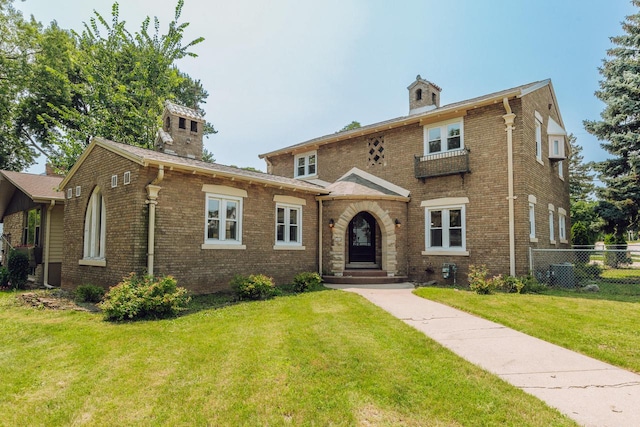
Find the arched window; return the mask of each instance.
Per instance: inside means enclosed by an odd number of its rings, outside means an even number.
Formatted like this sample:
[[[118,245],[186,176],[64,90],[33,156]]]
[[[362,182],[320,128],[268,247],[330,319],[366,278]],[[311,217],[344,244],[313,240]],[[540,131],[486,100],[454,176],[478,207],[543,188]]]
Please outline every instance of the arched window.
[[[105,259],[106,216],[106,211],[100,187],[95,187],[88,204],[85,216],[84,239],[84,253],[83,255],[85,259]]]
[[[416,95],[416,101],[418,101],[422,100],[422,89],[417,89],[415,93]]]
[[[168,132],[169,131],[171,130],[171,119],[168,115],[165,120],[165,128],[164,130]]]

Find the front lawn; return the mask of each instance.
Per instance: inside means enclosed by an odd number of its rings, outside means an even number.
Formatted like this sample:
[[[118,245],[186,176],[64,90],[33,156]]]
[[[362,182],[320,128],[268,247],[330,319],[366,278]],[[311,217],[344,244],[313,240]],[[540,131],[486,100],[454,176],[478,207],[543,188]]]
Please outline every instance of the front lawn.
[[[420,288],[414,292],[422,297],[458,308],[550,342],[612,364],[640,373],[640,359],[637,352],[640,347],[640,305],[635,297],[617,296],[624,301],[606,300],[611,296],[604,295],[558,291],[545,295],[523,295],[498,293],[490,295],[479,295],[468,291],[438,288]]]
[[[455,426],[514,425],[553,426],[575,424],[531,396],[464,361],[410,327],[356,295],[338,291],[323,291],[260,302],[234,304],[215,309],[200,305],[190,313],[175,319],[117,324],[104,322],[100,313],[42,310],[16,305],[13,293],[0,293],[0,425],[392,425],[438,425]]]

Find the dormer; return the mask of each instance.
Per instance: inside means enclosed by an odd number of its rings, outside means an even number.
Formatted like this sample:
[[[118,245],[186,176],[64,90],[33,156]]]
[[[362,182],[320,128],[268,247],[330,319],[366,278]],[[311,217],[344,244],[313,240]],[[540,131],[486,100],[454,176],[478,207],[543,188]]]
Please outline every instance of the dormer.
[[[162,128],[158,130],[156,138],[156,147],[158,151],[168,154],[200,160],[202,159],[203,149],[203,129],[205,121],[203,116],[197,110],[176,104],[169,101],[165,101],[165,106],[162,117]]]
[[[548,120],[547,132],[549,144],[549,160],[554,161],[561,161],[567,159],[567,154],[565,148],[567,132],[561,126],[550,117]]]
[[[409,104],[410,108],[409,115],[425,112],[440,107],[440,94],[442,89],[438,86],[424,79],[422,79],[420,75],[417,75],[416,80],[407,88],[409,92]]]

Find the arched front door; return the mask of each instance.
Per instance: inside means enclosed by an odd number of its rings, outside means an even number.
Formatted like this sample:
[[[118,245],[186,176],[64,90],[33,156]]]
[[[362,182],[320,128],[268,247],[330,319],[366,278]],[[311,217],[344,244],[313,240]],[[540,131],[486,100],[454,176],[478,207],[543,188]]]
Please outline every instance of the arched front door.
[[[375,253],[376,249],[375,238],[376,222],[373,216],[366,212],[360,212],[353,218],[349,224],[348,232],[349,236],[349,263],[375,263]]]

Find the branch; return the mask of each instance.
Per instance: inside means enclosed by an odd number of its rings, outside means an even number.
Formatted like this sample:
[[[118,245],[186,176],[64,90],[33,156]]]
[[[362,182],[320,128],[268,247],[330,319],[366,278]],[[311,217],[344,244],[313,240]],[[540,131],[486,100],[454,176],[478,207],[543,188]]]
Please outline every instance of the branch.
[[[43,155],[48,158],[49,154],[34,141],[29,133],[23,128],[21,131],[22,135],[27,138],[32,146]]]

